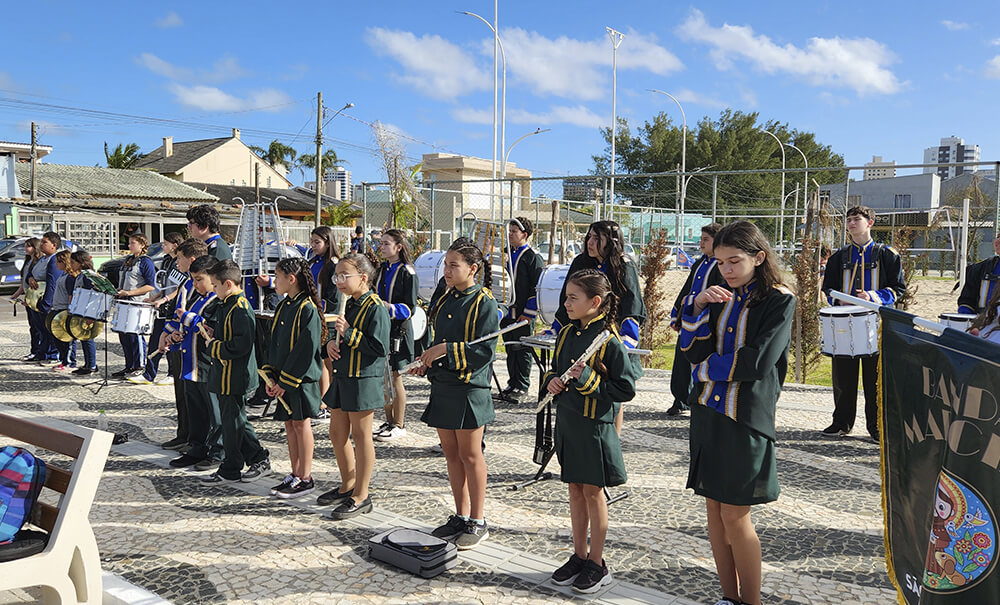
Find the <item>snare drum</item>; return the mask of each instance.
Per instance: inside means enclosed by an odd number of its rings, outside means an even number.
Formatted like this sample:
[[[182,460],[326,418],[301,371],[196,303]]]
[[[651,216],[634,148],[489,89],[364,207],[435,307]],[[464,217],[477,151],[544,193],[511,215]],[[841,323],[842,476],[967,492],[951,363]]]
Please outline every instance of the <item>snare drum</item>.
[[[555,321],[557,312],[560,306],[560,295],[570,267],[568,264],[556,264],[545,267],[540,276],[536,289],[536,296],[538,315],[545,324],[551,324]]]
[[[76,288],[73,293],[69,308],[70,315],[78,316],[84,318],[105,321],[114,302],[114,296],[92,289]]]
[[[423,308],[416,306],[410,319],[412,326],[414,340],[417,340],[421,338],[425,335],[427,326],[427,317]]]
[[[111,321],[111,328],[114,332],[146,335],[151,334],[155,315],[155,309],[152,305],[138,301],[116,300],[113,307],[115,315]]]
[[[977,315],[973,314],[949,313],[943,313],[939,315],[939,322],[950,328],[965,332],[970,328]]]
[[[820,315],[822,338],[822,353],[834,357],[844,357],[851,358],[871,356],[878,353],[878,313],[874,310],[852,305],[827,307],[820,310]]]
[[[446,252],[444,251],[433,250],[424,253],[419,256],[413,264],[417,280],[417,287],[418,297],[425,302],[429,302],[436,288],[438,283],[443,276],[444,261]]]

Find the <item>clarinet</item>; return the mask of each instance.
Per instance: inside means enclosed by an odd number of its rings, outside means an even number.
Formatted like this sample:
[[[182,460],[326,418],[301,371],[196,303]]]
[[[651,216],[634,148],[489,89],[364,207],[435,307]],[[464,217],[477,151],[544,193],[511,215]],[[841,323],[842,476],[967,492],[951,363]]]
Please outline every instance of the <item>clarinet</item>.
[[[481,343],[491,339],[496,338],[508,332],[512,331],[529,324],[531,320],[523,320],[507,326],[507,327],[466,343],[467,346]],[[419,358],[404,366],[400,371],[401,374],[406,373],[423,366],[423,361]],[[443,355],[434,360],[444,356]]]
[[[585,351],[582,356],[563,373],[559,378],[564,384],[570,382],[570,371],[576,366],[583,366],[589,361],[612,336],[610,330],[605,330],[598,334]],[[539,403],[536,409],[536,413],[541,412],[554,398],[553,393],[546,393]]]

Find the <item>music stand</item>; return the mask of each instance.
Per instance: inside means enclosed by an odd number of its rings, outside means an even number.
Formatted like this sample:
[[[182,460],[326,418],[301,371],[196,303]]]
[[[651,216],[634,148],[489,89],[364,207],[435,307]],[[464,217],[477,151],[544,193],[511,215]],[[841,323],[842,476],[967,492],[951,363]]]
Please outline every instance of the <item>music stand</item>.
[[[97,389],[92,392],[95,395],[99,394],[102,389],[110,385],[108,370],[108,326],[107,315],[104,323],[104,354],[103,377],[102,379],[87,383],[83,386],[88,387],[94,385],[98,385]]]

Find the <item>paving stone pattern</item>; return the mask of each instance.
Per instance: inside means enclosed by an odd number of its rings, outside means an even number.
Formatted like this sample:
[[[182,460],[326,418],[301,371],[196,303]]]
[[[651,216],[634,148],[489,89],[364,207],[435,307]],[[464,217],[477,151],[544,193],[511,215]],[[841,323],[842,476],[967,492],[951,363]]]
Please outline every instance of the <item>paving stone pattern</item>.
[[[257,483],[202,487],[196,473],[166,467],[173,454],[155,445],[174,436],[173,388],[165,386],[138,386],[113,382],[98,392],[95,377],[75,378],[15,360],[26,353],[27,328],[21,318],[0,322],[0,404],[94,427],[97,409],[107,410],[113,431],[128,433],[130,442],[113,449],[91,516],[106,569],[175,603],[423,603],[544,603],[578,599],[567,590],[547,584],[548,573],[572,553],[567,489],[559,480],[556,459],[549,466],[556,478],[514,492],[508,486],[535,475],[533,405],[500,405],[486,435],[489,478],[486,512],[492,535],[481,549],[463,553],[458,568],[428,581],[368,559],[366,540],[379,529],[397,525],[431,527],[443,522],[453,507],[443,457],[428,450],[437,440],[434,431],[418,421],[430,391],[423,379],[407,378],[409,435],[391,444],[378,443],[372,494],[377,511],[343,523],[324,518],[313,497],[340,483],[326,426],[316,426],[315,495],[292,502],[268,498],[265,490],[289,470],[282,424],[268,420],[255,421],[255,429],[272,456],[274,475]],[[817,431],[828,424],[832,407],[831,390],[790,386],[782,396],[777,415],[780,500],[752,510],[764,553],[764,603],[890,603],[895,599],[884,568],[877,446],[861,438],[821,439]],[[665,372],[651,372],[640,381],[637,399],[626,405],[623,447],[630,482],[611,493],[629,492],[627,498],[612,505],[605,557],[616,580],[612,588],[589,598],[597,602],[713,603],[720,595],[707,535],[703,500],[684,488],[687,472],[687,417],[668,417],[669,379]],[[111,341],[108,352],[112,371],[123,367],[120,345]]]

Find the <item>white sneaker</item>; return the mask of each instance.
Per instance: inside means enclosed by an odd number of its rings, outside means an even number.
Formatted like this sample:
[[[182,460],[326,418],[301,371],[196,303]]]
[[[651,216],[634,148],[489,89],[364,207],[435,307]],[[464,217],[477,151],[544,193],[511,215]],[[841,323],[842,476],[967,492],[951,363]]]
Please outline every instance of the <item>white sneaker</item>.
[[[403,428],[395,425],[391,425],[388,429],[380,433],[375,437],[377,441],[384,442],[388,442],[393,441],[406,435],[406,430]]]
[[[377,437],[390,429],[391,427],[390,423],[385,422],[374,430],[373,431],[373,436]]]
[[[154,384],[162,386],[174,385],[174,380],[173,376],[167,375],[168,376],[158,377],[154,382]]]
[[[143,385],[155,384],[150,381],[141,374],[137,376],[130,375],[125,379],[132,384]]]

